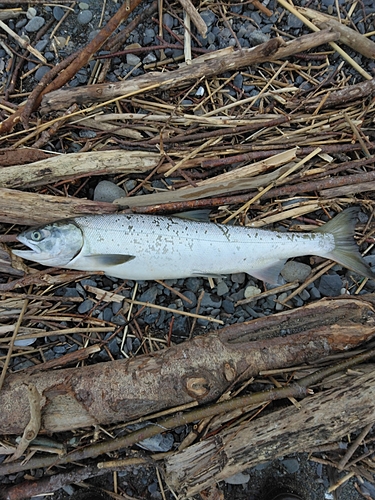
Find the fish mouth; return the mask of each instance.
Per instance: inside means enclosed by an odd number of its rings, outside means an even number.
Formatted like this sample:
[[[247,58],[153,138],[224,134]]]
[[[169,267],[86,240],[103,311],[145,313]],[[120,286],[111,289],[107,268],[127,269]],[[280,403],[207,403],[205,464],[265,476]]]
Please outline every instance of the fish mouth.
[[[43,252],[41,250],[38,246],[38,245],[31,242],[25,237],[21,235],[19,235],[18,237],[17,235],[17,240],[27,247],[31,249],[32,250],[12,250],[12,253],[19,257],[26,258],[35,256],[35,254],[39,254]]]

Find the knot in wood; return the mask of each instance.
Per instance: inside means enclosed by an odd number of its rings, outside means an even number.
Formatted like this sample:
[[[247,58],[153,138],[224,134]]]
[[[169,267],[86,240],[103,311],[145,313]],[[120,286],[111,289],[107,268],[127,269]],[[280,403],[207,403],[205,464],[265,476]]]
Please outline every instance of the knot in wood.
[[[205,378],[201,377],[191,377],[193,378],[188,378],[186,382],[186,388],[189,395],[194,398],[201,398],[205,396],[209,393],[210,389],[209,383],[208,382]]]
[[[234,367],[229,363],[228,362],[224,364],[224,373],[225,379],[229,382],[233,381],[235,379],[236,375],[236,371]]]

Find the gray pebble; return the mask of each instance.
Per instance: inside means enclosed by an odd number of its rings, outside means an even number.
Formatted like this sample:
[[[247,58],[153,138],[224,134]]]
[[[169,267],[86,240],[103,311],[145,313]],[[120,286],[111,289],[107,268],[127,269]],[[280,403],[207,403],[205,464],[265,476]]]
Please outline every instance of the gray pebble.
[[[341,277],[336,274],[330,275],[325,275],[321,277],[318,288],[322,296],[333,297],[341,295],[341,290],[343,285]]]
[[[53,351],[57,354],[65,354],[66,350],[66,347],[62,345],[58,345],[58,346],[53,347]]]
[[[302,28],[303,24],[303,21],[298,18],[293,14],[290,13],[288,16],[287,23],[288,21],[288,27],[294,29],[298,29]]]
[[[212,26],[215,23],[216,19],[216,15],[210,10],[206,10],[199,13],[207,26],[208,27]]]
[[[45,351],[43,355],[45,360],[48,361],[55,358],[55,354],[53,350],[51,349],[47,349],[49,350]]]
[[[28,20],[25,18],[23,18],[19,20],[16,24],[16,28],[19,30],[25,26],[27,24]],[[5,56],[5,53],[4,54]]]
[[[180,316],[175,317],[172,330],[173,334],[178,335],[187,335],[188,333],[188,329],[187,318],[188,317],[179,315]]]
[[[41,27],[42,28],[45,23],[45,19],[43,17],[39,16],[36,16],[30,20],[25,27],[25,30],[30,33],[38,31]]]
[[[89,4],[85,2],[80,2],[79,4],[79,8],[82,10],[88,10],[89,8]]]
[[[39,82],[50,70],[51,69],[47,66],[42,66],[36,71],[34,76],[35,80]]]
[[[174,24],[174,18],[168,13],[164,13],[163,16],[163,24],[167,26],[168,28],[172,29]]]
[[[122,303],[114,302],[113,301],[111,308],[112,310],[114,315],[118,314],[122,307]]]
[[[135,66],[138,65],[141,61],[141,60],[137,55],[133,54],[127,54],[126,57],[127,64],[131,66]]]
[[[92,12],[89,10],[83,10],[78,14],[77,19],[78,23],[82,25],[86,25],[87,24],[92,20],[93,16]]]
[[[191,309],[195,307],[197,303],[197,299],[195,294],[191,291],[189,290],[185,290],[187,291],[183,292],[184,296],[191,300],[191,303],[186,302],[188,301],[182,300],[184,307],[188,308],[186,309]]]
[[[90,299],[85,299],[78,307],[78,311],[81,315],[82,314],[86,313],[91,310],[94,305],[94,302]]]
[[[284,292],[279,295],[278,300],[275,307],[276,311],[280,311],[284,309],[284,307],[283,305],[278,302],[280,302],[284,302],[287,298],[288,297],[288,293]]]
[[[87,129],[84,129],[79,131],[79,135],[81,138],[85,138],[89,139],[94,138],[98,135],[97,134],[95,131]]]
[[[261,291],[258,287],[250,285],[251,286],[247,286],[244,292],[244,297],[247,299],[257,295],[261,293]]]
[[[218,296],[214,294],[210,294],[206,292],[205,292],[202,299],[201,304],[202,307],[220,308],[222,303],[222,300]]]
[[[210,32],[207,35],[207,40],[208,44],[214,44],[216,37],[214,33]]]
[[[195,278],[191,277],[193,278],[188,278],[185,282],[185,284],[186,288],[194,293],[196,293],[199,289],[201,285],[202,281],[200,278]]]
[[[321,298],[321,294],[319,290],[318,290],[315,286],[311,288],[309,292],[310,294],[311,299],[316,300]]]
[[[295,474],[299,469],[299,461],[294,458],[287,458],[281,462],[289,474]]]
[[[222,306],[224,310],[227,314],[233,314],[235,310],[234,304],[231,300],[227,299],[224,299],[222,303]]]
[[[49,51],[46,51],[44,55],[47,61],[49,62],[55,59],[55,57],[53,53]]]
[[[248,483],[250,479],[250,475],[242,472],[239,472],[225,479],[225,482],[228,484],[235,485],[239,485]]]
[[[41,40],[35,45],[35,49],[41,52],[44,51],[48,44],[48,40]]]
[[[236,273],[231,275],[231,281],[234,283],[240,283],[240,284],[244,283],[244,282],[246,278],[246,274],[244,273]]]
[[[66,287],[64,291],[64,296],[67,297],[78,297],[80,296],[76,288],[70,287]]]
[[[218,296],[222,296],[226,294],[229,290],[229,288],[225,282],[226,281],[221,281],[217,284],[217,288],[216,291]]]
[[[259,45],[268,41],[270,38],[268,35],[259,30],[255,30],[251,32],[248,38],[252,44],[253,45]]]
[[[156,299],[158,293],[158,289],[157,286],[150,286],[146,291],[142,293],[139,299],[142,302],[147,302],[154,303]]]
[[[152,53],[147,54],[143,59],[143,64],[149,64],[157,61],[157,58],[155,54],[151,52]]]
[[[94,198],[93,196],[94,201],[99,201],[112,203],[115,199],[125,197],[126,195],[125,191],[114,183],[106,180],[103,180],[98,183],[95,189],[94,194]]]
[[[299,294],[300,298],[304,301],[306,301],[310,298],[310,294],[307,289],[305,289]]]
[[[144,34],[144,45],[147,45],[153,43],[155,38],[155,31],[152,29],[150,28],[146,28]]]
[[[55,19],[55,20],[60,21],[64,15],[65,12],[64,9],[59,6],[55,6],[53,9],[53,15]]]
[[[242,74],[239,74],[234,78],[233,83],[236,87],[241,89],[243,84],[243,78]]]
[[[106,307],[103,311],[102,313],[103,317],[102,319],[107,322],[111,321],[113,314],[111,307]]]
[[[285,280],[289,283],[295,281],[303,282],[308,277],[311,272],[311,268],[309,265],[296,261],[288,261],[285,265],[281,272],[281,274]]]
[[[37,12],[35,8],[31,7],[29,8],[28,9],[26,15],[27,19],[31,20],[32,19],[36,16]]]
[[[158,319],[159,313],[157,312],[151,312],[150,314],[146,314],[143,319],[144,322],[149,325],[153,325]],[[152,308],[151,311],[153,311]]]

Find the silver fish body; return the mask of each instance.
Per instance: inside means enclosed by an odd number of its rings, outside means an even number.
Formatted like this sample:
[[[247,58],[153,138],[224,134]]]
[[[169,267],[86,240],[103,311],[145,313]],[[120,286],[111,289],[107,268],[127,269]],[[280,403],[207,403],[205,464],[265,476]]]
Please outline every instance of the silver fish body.
[[[287,233],[244,227],[199,222],[173,217],[127,214],[85,216],[54,223],[22,233],[17,239],[33,250],[29,251],[14,250],[15,254],[46,265],[93,272],[102,271],[111,276],[127,279],[140,280],[184,278],[194,276],[220,276],[240,272],[244,272],[270,283],[276,283],[279,273],[288,258],[312,254],[332,259],[368,277],[375,277],[368,265],[362,259],[353,238],[357,209],[350,208],[313,233]]]

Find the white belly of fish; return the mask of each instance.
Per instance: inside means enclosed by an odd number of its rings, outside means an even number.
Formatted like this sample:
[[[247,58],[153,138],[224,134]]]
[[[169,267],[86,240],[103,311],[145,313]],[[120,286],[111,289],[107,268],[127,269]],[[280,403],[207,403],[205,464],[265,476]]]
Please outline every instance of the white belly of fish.
[[[126,279],[142,280],[182,278],[192,276],[204,276],[227,275],[239,272],[246,272],[264,281],[275,282],[287,258],[312,254],[326,257],[335,247],[334,239],[331,234],[297,233],[281,233],[251,228],[197,222],[176,218],[152,216],[119,214],[111,216],[80,217],[73,220],[81,229],[84,236],[84,244],[80,252],[69,264],[69,268],[90,271],[103,270],[106,274]]]

